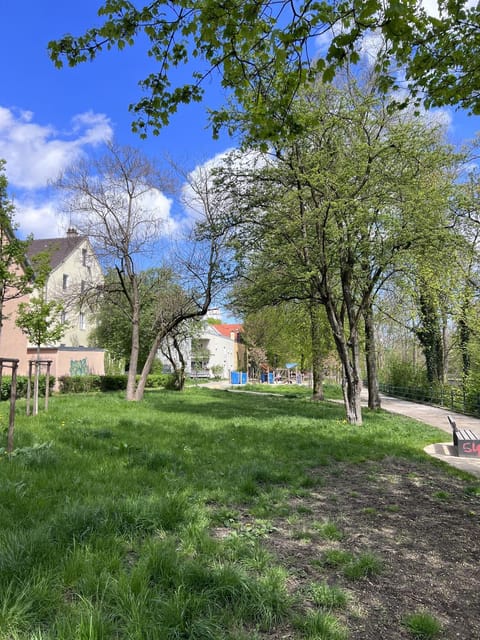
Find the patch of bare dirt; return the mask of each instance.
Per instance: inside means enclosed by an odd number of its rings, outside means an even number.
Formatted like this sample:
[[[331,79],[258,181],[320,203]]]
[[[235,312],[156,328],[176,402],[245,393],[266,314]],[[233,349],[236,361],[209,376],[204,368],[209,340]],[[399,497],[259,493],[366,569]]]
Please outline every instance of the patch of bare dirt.
[[[480,640],[480,495],[471,489],[478,486],[478,480],[469,482],[451,475],[439,467],[390,459],[380,462],[322,468],[314,474],[319,483],[308,496],[294,499],[291,504],[293,516],[275,519],[273,530],[267,539],[268,547],[292,574],[292,591],[307,591],[312,581],[340,587],[349,594],[347,609],[336,613],[349,630],[349,640],[405,640],[412,637],[402,624],[404,615],[424,610],[440,621],[443,631],[440,638],[452,640]],[[383,570],[376,575],[353,581],[345,577],[342,567],[324,566],[325,553],[332,549],[342,550],[356,554],[373,553],[383,562]],[[344,536],[339,540],[325,539],[317,523],[335,523]],[[294,638],[284,631],[268,638]]]

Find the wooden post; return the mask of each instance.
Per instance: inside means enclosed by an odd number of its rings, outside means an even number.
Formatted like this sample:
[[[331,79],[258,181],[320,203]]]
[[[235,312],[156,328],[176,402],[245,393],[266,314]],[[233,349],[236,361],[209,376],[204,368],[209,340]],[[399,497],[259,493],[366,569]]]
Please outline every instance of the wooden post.
[[[46,361],[47,368],[46,371],[46,378],[45,399],[45,411],[49,410],[48,409],[49,391],[49,389],[50,368],[52,361]]]
[[[30,414],[31,391],[31,387],[32,367],[32,361],[29,361],[28,379],[27,383],[27,387],[26,408],[26,415],[29,416]]]
[[[14,431],[15,413],[15,409],[17,389],[17,377],[18,359],[12,361],[12,370],[11,385],[10,402],[9,425],[8,431],[7,452],[12,454],[14,443]]]
[[[13,452],[14,434],[15,408],[17,392],[17,371],[19,359],[0,358],[0,378],[2,374],[4,366],[12,368],[12,371],[10,397],[10,405],[9,420],[7,440],[7,452],[9,453]]]
[[[40,362],[36,359],[35,364],[34,384],[33,405],[33,415],[38,415],[38,410],[39,388],[40,364]]]

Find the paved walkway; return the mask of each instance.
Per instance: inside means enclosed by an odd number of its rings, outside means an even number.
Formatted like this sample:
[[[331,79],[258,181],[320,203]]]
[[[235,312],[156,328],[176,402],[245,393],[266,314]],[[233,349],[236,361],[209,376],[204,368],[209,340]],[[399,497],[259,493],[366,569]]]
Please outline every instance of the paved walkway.
[[[480,477],[480,459],[458,457],[452,442],[452,432],[448,420],[448,416],[452,417],[460,428],[469,428],[480,434],[480,419],[467,416],[444,409],[428,405],[420,404],[383,395],[381,397],[382,409],[409,417],[447,432],[449,437],[443,442],[430,445],[425,448],[425,452],[461,470]]]

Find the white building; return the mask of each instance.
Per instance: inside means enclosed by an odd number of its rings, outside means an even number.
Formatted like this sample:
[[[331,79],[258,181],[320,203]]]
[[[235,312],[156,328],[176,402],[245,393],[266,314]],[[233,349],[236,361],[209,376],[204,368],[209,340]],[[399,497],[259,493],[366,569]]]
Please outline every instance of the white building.
[[[246,370],[245,355],[245,348],[241,339],[242,325],[238,324],[210,324],[205,322],[201,331],[193,337],[183,342],[184,347],[183,356],[187,362],[186,371],[187,375],[204,378],[217,377],[229,379],[231,371]],[[165,370],[169,370],[169,364],[163,354],[161,359],[165,366]]]

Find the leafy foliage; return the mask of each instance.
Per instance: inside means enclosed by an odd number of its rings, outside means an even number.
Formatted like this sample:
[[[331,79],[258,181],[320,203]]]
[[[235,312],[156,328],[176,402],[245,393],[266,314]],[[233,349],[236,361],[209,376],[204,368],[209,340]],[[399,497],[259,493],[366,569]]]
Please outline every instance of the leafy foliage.
[[[405,268],[416,252],[425,256],[425,264],[433,252],[440,261],[441,243],[445,236],[447,200],[451,184],[449,170],[456,159],[444,142],[440,131],[420,120],[389,113],[387,102],[377,95],[371,84],[361,86],[353,83],[337,89],[316,84],[292,105],[304,125],[293,143],[277,144],[274,155],[263,154],[263,161],[248,172],[232,154],[220,176],[219,185],[231,192],[230,223],[236,225],[238,243],[236,247],[241,264],[245,265],[241,299],[253,299],[258,306],[277,305],[285,301],[308,302],[315,306],[323,305],[342,366],[346,392],[348,421],[361,423],[360,400],[361,373],[359,366],[362,320],[378,292],[396,270]]]
[[[0,400],[9,400],[11,393],[11,377],[7,376],[2,376],[0,395]],[[17,376],[16,381],[17,381],[16,392],[17,397],[26,397],[27,393],[28,380],[28,376]],[[46,388],[46,375],[39,375],[39,395],[44,396]],[[55,385],[55,379],[53,376],[49,376],[49,393],[51,394]]]
[[[26,254],[30,239],[23,241],[16,238],[13,220],[14,207],[7,197],[7,180],[4,169],[5,165],[4,161],[0,159],[0,333],[5,319],[4,306],[7,301],[21,297],[30,292],[33,274],[33,269],[26,259]]]
[[[376,58],[379,88],[386,91],[397,84],[396,65],[405,65],[408,83],[414,92],[425,91],[427,105],[461,105],[476,113],[480,112],[479,72],[474,62],[478,48],[479,9],[475,7],[466,8],[466,1],[440,3],[440,17],[428,16],[416,0],[336,0],[308,0],[303,3],[267,0],[235,0],[226,4],[211,0],[201,0],[193,5],[185,0],[173,3],[158,0],[138,7],[126,0],[107,0],[99,10],[100,24],[79,36],[68,35],[49,43],[50,57],[59,68],[65,63],[72,66],[94,59],[105,49],[147,45],[145,55],[156,61],[156,69],[139,83],[146,95],[130,107],[136,118],[132,127],[143,136],[150,127],[156,135],[181,104],[201,101],[205,83],[213,75],[219,73],[223,87],[229,89],[248,117],[250,129],[258,139],[278,139],[298,129],[298,122],[289,108],[298,89],[315,78],[330,82],[341,68],[359,63],[364,38],[373,37],[382,43]],[[214,132],[229,121],[228,109],[219,109],[211,114]],[[175,69],[191,68],[191,77],[184,83],[175,84]],[[318,50],[318,41],[326,43],[324,50]]]
[[[65,394],[72,393],[80,393],[98,391],[106,392],[111,391],[125,390],[127,386],[127,375],[106,375],[102,376],[94,375],[86,375],[84,376],[63,376],[59,378],[60,388],[60,392]],[[147,379],[147,388],[171,388],[172,384],[172,376],[168,374],[150,374]]]
[[[31,297],[29,303],[20,303],[17,314],[16,323],[28,337],[30,342],[39,347],[43,344],[50,344],[59,340],[65,334],[66,326],[61,320],[60,315],[63,309],[63,304],[54,300],[47,301],[41,296]]]

